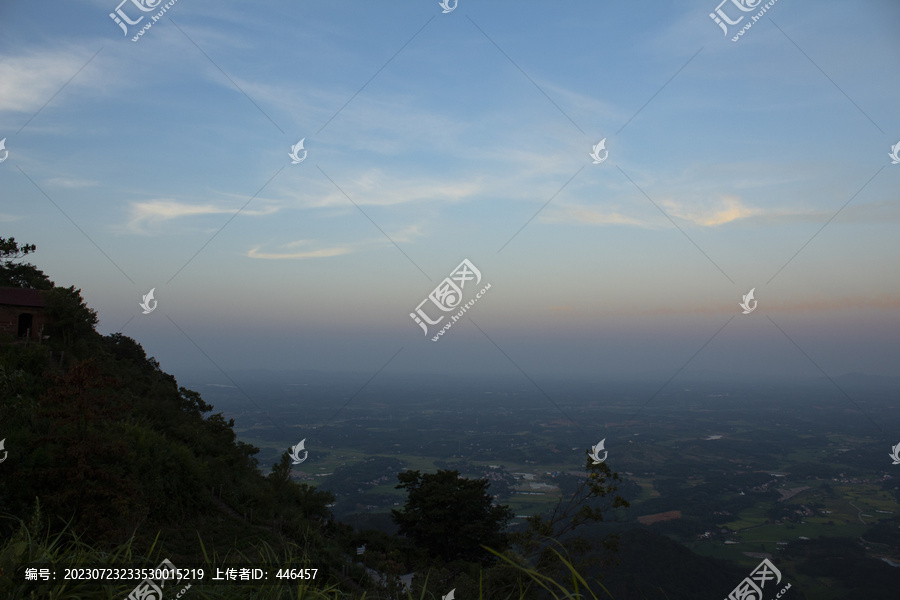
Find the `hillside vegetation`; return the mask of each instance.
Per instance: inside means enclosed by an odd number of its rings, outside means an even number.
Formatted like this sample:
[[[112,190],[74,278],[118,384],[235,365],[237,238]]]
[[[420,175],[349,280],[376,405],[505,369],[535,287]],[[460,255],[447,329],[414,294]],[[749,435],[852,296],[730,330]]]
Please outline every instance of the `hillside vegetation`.
[[[577,527],[602,521],[604,512],[628,504],[615,494],[618,477],[604,464],[591,467],[588,478],[568,503],[551,515],[529,519],[528,532],[510,536],[504,531],[512,512],[493,503],[485,481],[461,479],[456,471],[398,473],[398,485],[409,492],[407,504],[393,515],[404,535],[392,536],[376,531],[361,532],[335,521],[328,508],[334,496],[290,479],[291,462],[287,451],[267,475],[258,468],[257,448],[236,439],[233,420],[224,418],[196,392],[182,387],[134,340],[121,334],[101,335],[96,332],[97,313],[85,304],[79,289],[58,287],[42,271],[19,260],[36,249],[0,237],[0,286],[42,290],[52,323],[41,343],[0,338],[0,422],[9,457],[0,468],[0,598],[124,598],[136,582],[102,585],[92,582],[25,583],[24,567],[126,566],[155,567],[165,558],[180,568],[249,564],[280,568],[316,568],[315,580],[283,580],[269,586],[195,584],[184,595],[197,598],[402,597],[440,597],[455,587],[457,596],[469,598],[531,598],[564,596],[572,589],[602,594],[602,583],[580,579],[579,569],[614,563],[616,536],[588,539],[575,535]],[[415,571],[411,590],[404,591],[398,576]],[[354,549],[365,542],[367,574]]]

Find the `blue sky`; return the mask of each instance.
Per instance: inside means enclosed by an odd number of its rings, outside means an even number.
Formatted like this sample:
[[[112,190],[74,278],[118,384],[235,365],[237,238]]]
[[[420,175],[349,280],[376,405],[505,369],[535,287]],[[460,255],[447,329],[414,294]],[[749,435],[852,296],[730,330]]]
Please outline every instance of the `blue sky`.
[[[709,17],[717,2],[460,2],[446,15],[436,1],[247,3],[179,0],[135,43],[130,38],[155,12],[141,13],[130,0],[121,9],[132,18],[148,15],[125,35],[109,16],[117,1],[0,3],[0,132],[10,156],[0,166],[0,232],[39,247],[32,260],[61,285],[76,285],[99,314],[101,333],[120,331],[136,339],[175,376],[196,369],[273,368],[403,372],[568,374],[612,379],[716,371],[740,377],[833,377],[848,372],[896,374],[899,351],[900,168],[887,156],[900,139],[900,4],[779,1],[735,43]],[[436,343],[408,315],[466,257],[492,288]],[[759,309],[745,316],[737,303],[753,288]],[[595,165],[588,153],[604,137],[609,158]],[[138,304],[153,287],[158,308],[145,316]],[[291,165],[290,148],[303,137],[308,156]],[[743,14],[729,1],[721,9],[735,18]]]

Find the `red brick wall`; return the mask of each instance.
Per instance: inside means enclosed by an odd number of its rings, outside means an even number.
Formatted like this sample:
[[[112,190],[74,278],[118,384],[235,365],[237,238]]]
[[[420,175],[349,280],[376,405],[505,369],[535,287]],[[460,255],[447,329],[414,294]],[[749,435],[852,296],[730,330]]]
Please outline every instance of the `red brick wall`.
[[[42,308],[36,307],[0,306],[0,332],[16,337],[18,332],[19,314],[28,313],[32,315],[32,323],[30,335],[30,340],[39,341],[42,327],[45,327],[49,321],[44,313]]]

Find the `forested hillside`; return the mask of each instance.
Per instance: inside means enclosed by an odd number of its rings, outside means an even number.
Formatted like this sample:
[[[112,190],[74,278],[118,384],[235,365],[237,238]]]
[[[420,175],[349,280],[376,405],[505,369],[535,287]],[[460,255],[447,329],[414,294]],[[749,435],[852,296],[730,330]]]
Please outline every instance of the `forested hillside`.
[[[260,472],[255,447],[236,439],[233,420],[227,420],[194,391],[181,387],[135,340],[121,334],[101,335],[95,331],[97,316],[75,287],[60,288],[35,266],[18,261],[36,248],[0,238],[0,286],[42,290],[51,322],[39,344],[8,335],[0,341],[0,419],[9,456],[0,473],[0,504],[6,514],[0,521],[0,535],[7,541],[0,551],[0,596],[51,597],[49,587],[23,583],[26,565],[155,566],[165,557],[177,566],[234,563],[317,568],[316,580],[267,589],[273,599],[308,586],[310,592],[396,597],[400,591],[398,575],[415,571],[414,587],[465,591],[490,597],[538,597],[537,573],[572,578],[567,561],[614,564],[614,536],[600,544],[572,535],[578,524],[602,521],[602,510],[628,504],[614,494],[618,477],[604,465],[595,468],[567,508],[547,519],[532,519],[528,533],[511,536],[503,532],[511,517],[510,509],[493,504],[485,481],[460,479],[456,470],[423,475],[414,470],[399,474],[398,486],[409,489],[409,502],[393,516],[404,535],[397,537],[374,531],[359,532],[334,520],[328,509],[334,495],[291,480],[291,462],[287,451],[267,475]],[[127,591],[128,585],[62,584],[53,589],[82,599]],[[354,556],[359,544],[366,544],[365,566],[373,570],[367,574]],[[237,597],[248,588],[224,587],[214,597]]]

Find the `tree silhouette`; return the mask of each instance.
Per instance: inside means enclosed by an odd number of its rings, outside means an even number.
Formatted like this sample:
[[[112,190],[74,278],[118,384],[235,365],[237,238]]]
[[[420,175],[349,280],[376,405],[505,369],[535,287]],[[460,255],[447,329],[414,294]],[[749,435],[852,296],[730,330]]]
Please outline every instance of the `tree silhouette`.
[[[411,540],[417,547],[426,551],[430,557],[448,562],[459,560],[487,565],[495,561],[494,556],[484,549],[482,544],[500,552],[508,546],[508,539],[503,530],[514,514],[508,506],[496,506],[487,490],[490,484],[486,479],[473,480],[460,477],[457,470],[440,470],[433,474],[420,474],[418,470],[399,473],[397,488],[405,488],[409,494],[403,510],[392,510],[392,515],[401,533]]]
[[[88,307],[81,295],[80,290],[71,285],[69,288],[55,287],[45,293],[47,304],[47,313],[51,321],[47,328],[52,341],[61,342],[64,347],[71,347],[76,340],[91,341],[99,341],[94,329],[98,322],[97,314],[95,310]]]
[[[37,247],[33,244],[20,246],[13,237],[7,238],[0,237],[0,287],[11,287],[50,290],[54,284],[44,273],[29,263],[18,264],[16,260],[34,252]]]
[[[558,551],[563,549],[579,570],[594,564],[609,565],[616,564],[619,538],[618,534],[611,534],[599,540],[599,544],[591,542],[591,538],[580,535],[580,529],[604,521],[604,513],[629,507],[630,503],[617,493],[618,484],[621,480],[618,473],[612,471],[606,462],[594,465],[591,459],[586,460],[586,477],[577,484],[571,496],[561,498],[554,509],[547,515],[537,515],[526,518],[527,529],[523,532],[512,535],[512,540],[523,556],[534,564],[536,569],[545,573],[561,575],[567,572],[568,567],[560,562]]]

